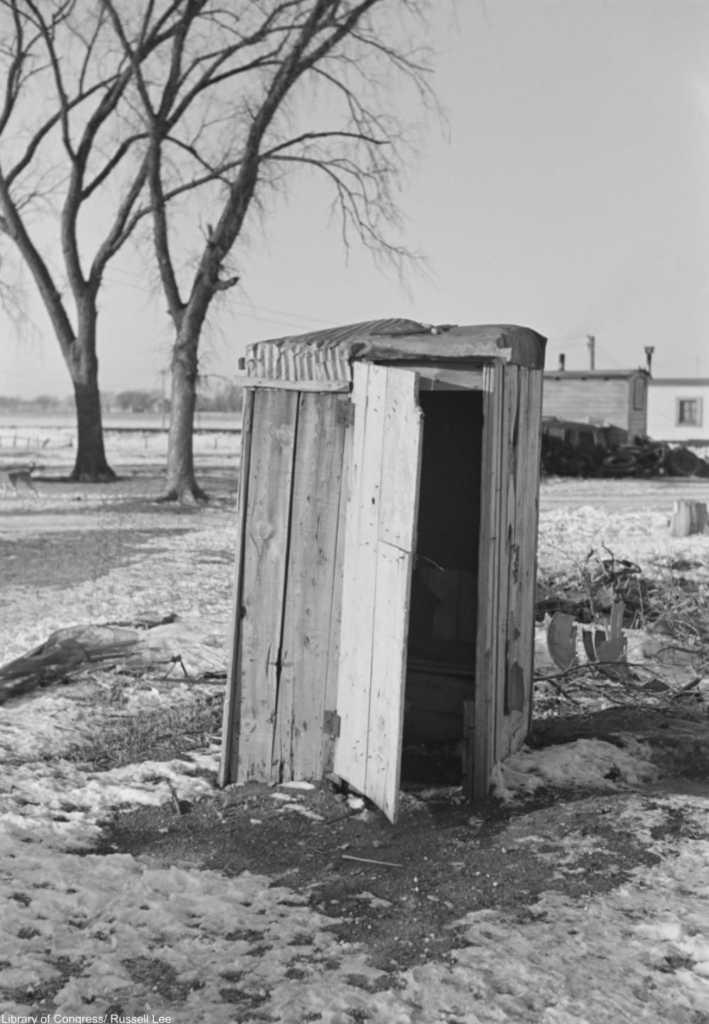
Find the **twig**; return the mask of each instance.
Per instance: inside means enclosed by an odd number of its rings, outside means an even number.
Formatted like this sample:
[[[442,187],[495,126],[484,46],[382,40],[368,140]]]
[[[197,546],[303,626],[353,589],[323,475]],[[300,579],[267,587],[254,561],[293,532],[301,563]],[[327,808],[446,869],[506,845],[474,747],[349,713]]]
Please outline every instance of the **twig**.
[[[177,655],[170,658],[168,662],[169,666],[170,666],[163,677],[163,681],[167,679],[171,675],[173,666],[179,664],[181,667],[186,678],[194,681],[187,670],[181,655]]]
[[[550,676],[545,677],[535,677],[535,681],[544,681],[550,684],[557,693],[566,699],[571,703],[580,706],[581,702],[574,697],[564,691],[564,690],[555,680],[556,677]],[[559,675],[563,676],[568,673],[562,673]]]
[[[352,861],[380,866],[383,866],[395,868],[399,868],[403,866],[402,864],[380,860],[360,857],[352,855],[342,854],[342,859]]]
[[[350,809],[347,812],[335,815],[332,817],[325,820],[325,824],[329,825],[333,825],[339,822],[344,821],[362,812],[360,810]]]
[[[171,796],[171,802],[175,811],[178,815],[182,815],[182,810],[177,793],[173,784],[168,780],[168,786],[170,790]]]
[[[671,699],[676,699],[680,697],[690,690],[696,687],[702,680],[702,676],[697,676],[689,682],[685,684],[677,691],[671,695]]]
[[[568,676],[592,670],[606,666],[611,666],[617,668],[633,668],[646,671],[652,674],[652,671],[645,662],[638,663],[621,660],[607,660],[603,661],[590,661],[576,665],[562,672],[551,675],[534,675],[533,680],[550,682]]]

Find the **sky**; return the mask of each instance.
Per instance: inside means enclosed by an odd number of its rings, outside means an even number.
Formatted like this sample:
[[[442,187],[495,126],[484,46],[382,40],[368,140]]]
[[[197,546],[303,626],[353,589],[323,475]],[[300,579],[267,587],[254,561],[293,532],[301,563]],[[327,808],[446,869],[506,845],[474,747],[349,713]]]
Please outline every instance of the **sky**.
[[[403,316],[429,323],[519,323],[548,337],[547,366],[555,369],[564,351],[568,370],[588,367],[587,334],[595,335],[597,368],[643,366],[645,345],[655,346],[653,370],[657,376],[709,376],[706,322],[709,298],[709,4],[697,0],[460,0],[455,18],[444,3],[438,4],[431,43],[435,48],[435,87],[448,119],[446,130],[430,118],[400,198],[405,220],[403,242],[424,257],[402,279],[355,247],[346,257],[319,183],[305,179],[261,219],[252,219],[247,240],[233,253],[242,281],[221,298],[202,346],[201,372],[232,378],[245,345],[255,340],[378,317]],[[110,267],[101,306],[99,357],[101,388],[160,387],[160,373],[168,367],[171,333],[160,289],[135,251],[128,250]],[[32,327],[17,334],[5,316],[0,316],[0,394],[71,393],[70,380],[28,277],[25,286]]]

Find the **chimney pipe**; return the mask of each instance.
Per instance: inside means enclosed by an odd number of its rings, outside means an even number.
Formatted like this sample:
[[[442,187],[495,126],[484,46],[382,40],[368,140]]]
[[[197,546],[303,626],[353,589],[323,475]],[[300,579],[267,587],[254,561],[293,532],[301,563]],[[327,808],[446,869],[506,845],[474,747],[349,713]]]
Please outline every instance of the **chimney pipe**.
[[[559,365],[558,367],[559,371],[565,371],[565,354],[560,352],[559,357]]]
[[[649,374],[651,374],[652,370],[652,360],[655,348],[652,346],[645,346],[644,350],[646,358],[646,367]]]
[[[595,370],[595,335],[589,333],[587,336],[588,341],[587,342],[589,353],[589,366],[590,370]]]

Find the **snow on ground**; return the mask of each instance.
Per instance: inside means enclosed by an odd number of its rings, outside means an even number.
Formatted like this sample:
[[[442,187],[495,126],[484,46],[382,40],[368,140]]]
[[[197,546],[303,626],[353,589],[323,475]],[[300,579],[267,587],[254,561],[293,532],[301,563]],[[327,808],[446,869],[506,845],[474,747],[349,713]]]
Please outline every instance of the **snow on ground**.
[[[645,570],[668,568],[672,561],[680,558],[703,562],[704,580],[709,566],[709,533],[682,538],[674,538],[669,535],[669,514],[651,509],[620,512],[610,512],[588,505],[577,508],[556,507],[546,508],[542,505],[539,528],[538,556],[540,568],[547,572],[568,570],[572,562],[581,565],[591,550],[600,550],[605,546],[615,557],[633,561]]]
[[[709,1004],[709,887],[707,876],[709,845],[706,835],[706,808],[685,805],[694,814],[706,837],[666,856],[660,866],[636,872],[633,880],[604,895],[581,901],[550,890],[531,909],[530,920],[521,922],[511,913],[480,911],[467,916],[462,934],[469,944],[455,954],[455,966],[442,977],[434,964],[414,969],[401,996],[419,999],[424,1011],[420,1019],[437,1020],[435,1013],[443,1008],[467,1021],[543,1022],[549,1024],[659,1021],[685,1022],[706,1020]]]
[[[627,791],[656,777],[647,747],[629,737],[623,748],[589,739],[539,752],[521,751],[497,772],[501,798],[561,783],[616,795],[607,813],[619,815],[650,842],[658,863],[637,867],[624,882],[604,893],[572,898],[550,888],[530,909],[475,911],[454,925],[455,951],[447,961],[433,960],[389,978],[368,964],[365,948],[334,939],[329,919],[309,909],[305,895],[246,872],[235,878],[183,866],[159,867],[146,858],[93,852],[102,825],[119,808],[202,797],[213,792],[214,746],[186,759],[132,764],[102,772],[82,767],[80,754],[106,726],[111,686],[125,689],[119,717],[127,730],[150,710],[186,705],[201,692],[186,682],[144,684],[98,677],[14,700],[0,710],[0,1011],[8,1014],[55,1013],[83,1015],[155,1013],[177,1022],[303,1022],[397,1024],[637,1024],[701,1024],[709,1019],[709,800],[702,794],[635,795]],[[62,626],[172,611],[203,621],[206,632],[226,636],[231,586],[229,565],[216,565],[212,552],[233,546],[229,514],[205,512],[201,528],[145,540],[131,562],[64,589],[14,587],[7,597],[13,615],[0,623],[0,650],[3,660],[20,653]],[[542,515],[540,557],[543,567],[554,557],[581,556],[602,540],[620,557],[644,560],[687,552],[705,559],[709,537],[668,543],[653,512],[614,517],[591,508]],[[603,843],[603,838],[568,827],[562,838],[563,856],[554,853],[557,872],[574,872],[577,855]],[[145,528],[147,518],[122,517],[120,529]],[[543,855],[546,837],[540,835],[536,844]],[[671,827],[681,813],[684,830]]]
[[[0,664],[16,657],[42,642],[54,630],[74,625],[160,616],[173,612],[184,619],[195,619],[202,622],[226,655],[225,640],[232,593],[231,560],[235,538],[233,516],[220,509],[208,509],[203,512],[204,528],[188,529],[179,524],[178,532],[160,533],[165,527],[165,516],[159,512],[137,515],[99,510],[101,528],[108,532],[121,531],[129,545],[131,532],[156,530],[154,536],[141,539],[139,549],[131,553],[127,564],[109,567],[99,548],[89,567],[89,578],[59,590],[48,581],[46,586],[14,586],[10,595],[4,587],[0,599],[12,615],[0,630]],[[61,529],[66,523],[60,522],[56,531],[56,544],[62,544]],[[28,517],[23,536],[31,532],[33,520]],[[36,530],[42,531],[42,517],[36,516]],[[13,534],[4,534],[0,518],[0,538]],[[10,499],[4,505],[14,509]]]
[[[75,456],[76,428],[72,416],[48,416],[43,423],[31,417],[0,415],[0,466],[35,462],[41,474],[58,470],[68,472]],[[134,466],[143,464],[153,466],[165,461],[167,453],[167,425],[160,416],[113,415],[104,415],[104,437],[107,459],[112,466],[127,465]],[[236,467],[239,455],[241,418],[239,414],[206,415],[198,413],[193,443],[194,452],[202,468],[214,462],[221,466],[230,462]]]
[[[534,750],[523,748],[495,767],[493,778],[493,793],[499,799],[509,803],[521,794],[530,794],[544,787],[559,789],[587,788],[599,791],[616,789],[620,786],[636,786],[656,780],[659,771],[652,762],[650,747],[629,735],[623,737],[624,747],[596,739],[584,739]]]

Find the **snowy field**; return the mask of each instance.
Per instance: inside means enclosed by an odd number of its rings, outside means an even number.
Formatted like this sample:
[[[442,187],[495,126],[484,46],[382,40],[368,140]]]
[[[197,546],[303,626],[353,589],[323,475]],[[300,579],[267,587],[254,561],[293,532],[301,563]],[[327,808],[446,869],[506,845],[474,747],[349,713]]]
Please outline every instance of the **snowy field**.
[[[76,429],[71,417],[64,415],[38,417],[14,415],[0,415],[0,469],[8,465],[36,462],[39,475],[70,471],[75,453]],[[121,468],[154,466],[165,459],[167,451],[167,432],[164,418],[156,415],[110,414],[104,417],[104,435],[107,457],[110,464]],[[241,423],[240,414],[197,413],[194,440],[195,454],[202,464],[236,465]]]
[[[216,799],[217,738],[214,729],[190,755],[162,760],[140,756],[108,768],[97,767],[100,742],[129,750],[146,723],[181,723],[219,703],[220,682],[192,682],[179,670],[142,675],[95,670],[73,682],[16,698],[0,707],[0,907],[0,1011],[5,1019],[62,1020],[213,1022],[305,1022],[395,1024],[637,1024],[707,1024],[709,1020],[709,784],[667,785],[650,743],[629,736],[623,748],[593,738],[519,753],[497,771],[497,795],[511,810],[507,852],[550,863],[551,878],[571,878],[606,840],[577,824],[560,803],[558,834],[523,832],[513,809],[531,792],[579,788],[603,816],[641,839],[649,856],[613,884],[573,896],[553,884],[529,905],[482,908],[452,919],[450,954],[391,972],[372,965],[366,943],[335,938],[332,918],[312,908],[310,894],[259,872],[229,877],[217,871],[101,849],[102,831],[121,809]],[[0,663],[16,657],[64,626],[177,614],[178,622],[163,633],[165,648],[182,656],[191,677],[225,667],[234,542],[232,462],[228,460],[218,501],[188,515],[144,501],[159,491],[159,482],[127,480],[107,488],[39,482],[40,497],[0,495],[0,544],[6,572],[0,592]],[[690,566],[700,598],[706,594],[709,536],[670,539],[666,521],[674,495],[685,490],[709,500],[709,487],[689,482],[672,489],[619,481],[592,484],[553,480],[543,486],[539,549],[541,572],[565,572],[601,544],[660,577],[678,564]],[[78,530],[86,537],[84,564],[57,555]],[[695,716],[706,722],[709,691],[702,680],[696,688]],[[307,814],[307,792],[289,798]],[[686,664],[677,670],[678,687],[687,679]],[[126,464],[136,464],[136,449],[124,453]]]

